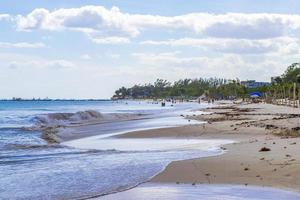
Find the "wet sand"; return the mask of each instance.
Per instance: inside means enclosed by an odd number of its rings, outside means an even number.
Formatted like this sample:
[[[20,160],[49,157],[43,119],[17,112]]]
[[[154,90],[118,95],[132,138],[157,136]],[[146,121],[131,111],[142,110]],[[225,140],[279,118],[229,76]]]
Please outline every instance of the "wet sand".
[[[300,109],[288,107],[265,104],[226,104],[219,107],[210,108],[204,110],[212,114],[207,115],[189,116],[185,116],[188,118],[209,121],[204,125],[195,125],[173,128],[167,128],[154,130],[131,132],[118,137],[140,138],[163,137],[188,138],[211,139],[228,139],[236,141],[236,143],[221,147],[227,152],[219,156],[172,162],[165,170],[153,178],[150,182],[161,183],[216,184],[237,184],[263,186],[268,186],[293,190],[300,191],[300,138],[295,137],[300,135],[299,129],[300,123]],[[260,151],[264,146],[266,151]]]

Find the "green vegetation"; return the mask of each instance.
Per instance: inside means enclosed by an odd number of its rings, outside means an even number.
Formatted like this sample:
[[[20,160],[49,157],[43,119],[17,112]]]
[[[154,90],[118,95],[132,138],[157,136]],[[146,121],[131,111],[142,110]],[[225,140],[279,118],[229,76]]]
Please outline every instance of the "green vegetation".
[[[132,98],[135,99],[145,99],[150,98],[154,99],[165,98],[195,98],[203,95],[209,98],[220,99],[245,98],[250,93],[255,91],[260,92],[266,97],[271,98],[295,98],[295,95],[300,96],[299,87],[294,88],[294,83],[300,83],[300,63],[294,63],[289,66],[282,76],[276,77],[271,80],[273,80],[271,85],[257,88],[247,88],[241,84],[240,79],[233,80],[218,78],[181,79],[172,83],[166,80],[158,79],[152,84],[138,85],[128,88],[123,87],[115,91],[113,98],[118,99]]]
[[[266,95],[270,98],[275,99],[291,99],[295,100],[300,99],[300,63],[294,63],[289,66],[288,67],[284,74],[280,76],[273,79],[273,84],[264,91]]]
[[[283,137],[300,137],[300,131],[298,130],[296,129],[298,128],[291,128],[293,129],[288,129],[277,131],[274,132],[275,135]]]

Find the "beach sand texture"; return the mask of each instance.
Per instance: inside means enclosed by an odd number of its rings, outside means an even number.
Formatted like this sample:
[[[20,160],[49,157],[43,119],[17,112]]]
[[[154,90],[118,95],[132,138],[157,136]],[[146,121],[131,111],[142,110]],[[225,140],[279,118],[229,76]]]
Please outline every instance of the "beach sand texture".
[[[212,113],[207,115],[185,116],[189,118],[208,121],[206,125],[198,125],[133,132],[122,135],[119,137],[134,137],[138,138],[157,137],[170,137],[212,139],[228,139],[235,140],[236,143],[221,147],[227,152],[219,156],[172,162],[165,170],[153,178],[150,182],[190,183],[188,184],[241,184],[246,185],[269,186],[300,191],[300,138],[294,137],[300,134],[298,128],[300,125],[300,109],[288,107],[266,104],[224,104],[216,107],[205,109],[205,111]]]

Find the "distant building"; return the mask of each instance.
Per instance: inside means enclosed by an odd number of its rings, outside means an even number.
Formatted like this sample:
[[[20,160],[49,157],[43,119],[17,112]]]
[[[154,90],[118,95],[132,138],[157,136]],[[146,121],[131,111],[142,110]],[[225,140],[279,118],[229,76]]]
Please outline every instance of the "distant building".
[[[245,86],[247,88],[256,88],[270,85],[270,83],[268,82],[256,82],[256,80],[248,80],[246,81],[241,81],[241,85]]]

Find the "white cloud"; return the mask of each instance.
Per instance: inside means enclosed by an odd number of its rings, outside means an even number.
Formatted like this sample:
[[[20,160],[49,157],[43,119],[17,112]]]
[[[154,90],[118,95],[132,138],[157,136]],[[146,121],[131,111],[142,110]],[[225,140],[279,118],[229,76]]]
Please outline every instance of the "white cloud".
[[[25,68],[41,68],[58,69],[67,69],[75,67],[75,66],[72,62],[65,60],[50,60],[36,59],[38,60],[22,61],[12,61],[8,63],[8,67],[12,69]]]
[[[42,36],[42,39],[45,40],[51,40],[52,38],[52,36],[48,35]]]
[[[267,13],[257,14],[249,14],[233,13],[223,15],[217,15],[214,22],[210,26],[205,29],[205,34],[213,37],[232,38],[240,38],[257,39],[279,37],[288,34],[288,32],[294,29],[298,29],[300,25],[299,21],[300,17],[299,15],[268,14]]]
[[[43,48],[47,46],[43,43],[30,43],[24,42],[16,43],[0,42],[0,48]]]
[[[72,68],[76,66],[71,62],[67,60],[63,60],[63,59],[61,60],[57,60],[49,61],[45,63],[45,66],[51,68],[63,69]]]
[[[225,54],[221,56],[212,57],[202,56],[186,56],[177,52],[168,52],[164,53],[135,53],[131,55],[137,59],[138,65],[143,66],[142,69],[143,73],[147,73],[154,74],[153,78],[158,77],[174,80],[181,78],[211,77],[238,78],[242,79],[254,79],[264,81],[270,81],[270,76],[280,75],[286,68],[298,56],[291,57],[291,58],[275,56],[252,56],[247,57],[234,54]]]
[[[99,38],[95,38],[90,36],[91,40],[96,43],[99,44],[125,44],[130,42],[131,41],[127,38],[123,37],[109,37]]]
[[[120,58],[120,54],[112,53],[106,53],[106,56],[110,58],[115,60]]]
[[[154,45],[177,46],[184,46],[195,47],[200,48],[206,50],[210,50],[225,53],[248,54],[257,54],[272,53],[295,54],[299,52],[300,48],[300,42],[298,38],[284,37],[278,37],[280,38],[254,40],[246,39],[209,38],[186,38],[165,40],[159,41],[155,41],[151,40],[140,42],[140,44],[149,45]]]
[[[196,63],[200,63],[203,59],[203,57],[181,57],[179,56],[179,52],[165,52],[163,53],[133,53],[132,56],[136,58],[141,64],[146,65],[150,65],[158,67],[173,66],[177,65],[178,66],[189,66]]]
[[[56,30],[69,29],[82,31],[87,32],[92,32],[96,31],[105,35],[116,35],[123,34],[133,36],[138,34],[138,30],[134,27],[128,24],[126,17],[131,15],[121,13],[118,8],[114,7],[109,10],[101,6],[85,6],[80,8],[64,9],[59,9],[52,12],[46,9],[42,9],[42,8],[34,10],[26,16],[19,15],[17,19],[17,25],[20,30],[31,30],[35,29]]]
[[[81,55],[80,58],[86,60],[90,60],[91,58],[91,56],[87,54],[83,54],[85,55]]]
[[[110,9],[100,6],[85,6],[80,8],[60,9],[51,12],[51,11],[42,8],[34,10],[26,16],[17,16],[17,25],[18,29],[27,31],[36,29],[53,30],[75,30],[87,33],[97,33],[98,38],[117,37],[135,37],[144,31],[156,29],[163,31],[177,30],[179,29],[193,33],[205,35],[210,37],[225,38],[260,39],[279,37],[285,36],[300,28],[300,15],[276,14],[261,13],[255,14],[234,13],[220,14],[198,13],[192,13],[176,16],[145,15],[139,14],[132,14],[121,12],[116,6]]]
[[[0,14],[0,21],[3,20],[10,20],[13,18],[8,14]]]

